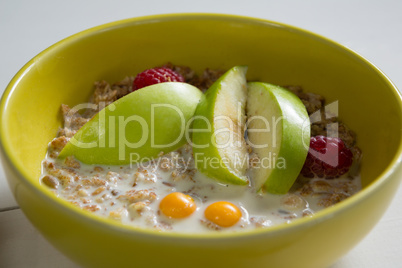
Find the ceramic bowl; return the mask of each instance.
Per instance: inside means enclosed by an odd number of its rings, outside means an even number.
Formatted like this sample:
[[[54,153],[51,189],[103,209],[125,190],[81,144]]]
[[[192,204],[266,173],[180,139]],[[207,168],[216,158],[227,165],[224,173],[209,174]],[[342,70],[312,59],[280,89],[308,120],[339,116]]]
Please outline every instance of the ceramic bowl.
[[[383,215],[398,187],[401,176],[401,132],[402,128],[401,97],[396,88],[384,74],[368,61],[352,51],[334,42],[304,30],[274,22],[247,17],[213,14],[170,14],[128,19],[107,24],[84,31],[63,40],[45,50],[30,61],[17,73],[8,86],[1,101],[0,139],[2,160],[11,191],[26,216],[51,244],[80,265],[92,267],[124,267],[128,266],[149,267],[325,267],[347,252],[367,234]],[[301,85],[308,91],[324,95],[328,102],[338,101],[340,118],[357,133],[359,146],[363,152],[361,171],[363,190],[342,202],[314,215],[270,228],[234,233],[188,234],[166,233],[125,226],[105,218],[99,218],[58,198],[39,183],[41,162],[45,155],[48,143],[54,138],[61,123],[59,108],[62,103],[73,105],[87,101],[91,93],[93,82],[97,80],[118,81],[127,76],[170,61],[176,64],[192,66],[198,73],[206,67],[226,69],[239,64],[249,65],[248,80],[259,80],[281,85],[289,84]]]

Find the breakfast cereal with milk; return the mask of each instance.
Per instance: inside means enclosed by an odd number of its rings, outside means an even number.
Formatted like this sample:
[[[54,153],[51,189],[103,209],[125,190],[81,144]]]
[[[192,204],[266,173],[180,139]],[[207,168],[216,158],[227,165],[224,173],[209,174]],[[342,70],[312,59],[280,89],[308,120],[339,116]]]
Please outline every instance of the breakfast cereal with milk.
[[[248,230],[258,228],[266,228],[275,224],[286,223],[298,218],[310,216],[349,197],[360,190],[359,163],[361,152],[356,145],[356,136],[347,126],[334,117],[311,123],[311,136],[326,136],[330,130],[328,126],[337,124],[339,137],[353,154],[353,163],[348,172],[337,178],[307,177],[300,175],[290,191],[284,195],[277,195],[266,193],[257,193],[252,184],[242,186],[219,183],[211,179],[196,169],[191,145],[187,144],[175,151],[167,153],[161,152],[158,158],[145,162],[122,166],[100,165],[87,165],[70,156],[62,160],[56,158],[71,137],[99,110],[131,92],[135,77],[127,77],[120,81],[112,84],[105,81],[95,82],[95,89],[90,101],[99,109],[78,113],[63,103],[61,109],[65,123],[55,139],[49,143],[48,153],[42,164],[41,182],[58,196],[87,211],[128,225],[165,231],[198,233],[205,232]],[[206,91],[225,71],[206,69],[201,75],[197,75],[191,68],[184,66],[176,66],[169,63],[165,67],[181,75],[184,81]],[[319,95],[305,92],[300,86],[283,86],[300,97],[310,116],[322,112],[325,105],[325,98]],[[227,226],[223,223],[217,223],[207,217],[208,208],[215,203],[222,205],[232,204],[235,210],[232,217],[235,223]],[[189,215],[170,217],[171,205],[179,201],[184,203]],[[255,156],[252,149],[248,147],[250,162]],[[162,202],[166,196],[172,197],[170,201]]]

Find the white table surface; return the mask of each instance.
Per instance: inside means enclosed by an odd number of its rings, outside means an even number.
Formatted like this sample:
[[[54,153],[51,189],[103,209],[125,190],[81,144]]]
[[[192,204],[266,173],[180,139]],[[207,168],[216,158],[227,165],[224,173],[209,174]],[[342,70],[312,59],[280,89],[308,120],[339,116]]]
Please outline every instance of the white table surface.
[[[2,92],[15,73],[31,58],[50,45],[72,34],[97,25],[125,18],[164,13],[201,12],[235,14],[263,18],[297,26],[325,36],[351,48],[371,61],[386,73],[401,90],[402,88],[402,0],[363,0],[359,1],[349,0],[316,0],[312,1],[250,0],[245,1],[223,0],[204,0],[200,1],[184,0],[116,0],[112,1],[100,0],[83,1],[79,0],[60,1],[50,0],[21,1],[15,0],[0,0],[0,92]],[[0,166],[0,267],[77,267],[49,244],[29,223],[18,207],[8,188],[3,170]],[[370,234],[358,245],[345,256],[336,262],[331,268],[391,268],[402,267],[402,186],[387,212]]]

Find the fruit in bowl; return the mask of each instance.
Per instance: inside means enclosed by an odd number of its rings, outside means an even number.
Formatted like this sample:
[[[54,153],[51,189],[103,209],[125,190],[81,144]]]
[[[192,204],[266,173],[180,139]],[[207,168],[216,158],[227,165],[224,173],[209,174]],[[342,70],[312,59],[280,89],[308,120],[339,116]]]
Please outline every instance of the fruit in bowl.
[[[74,155],[76,159],[88,164],[128,164],[134,160],[130,156],[133,151],[141,158],[146,158],[156,157],[161,151],[160,146],[165,145],[163,149],[169,151],[179,148],[185,141],[184,129],[193,115],[201,96],[201,91],[191,85],[182,83],[163,83],[136,90],[136,91],[123,97],[109,105],[98,113],[86,124],[82,127],[61,152],[61,156]]]
[[[337,119],[332,120],[331,125],[340,124],[344,128],[334,134],[348,141],[347,147],[340,138],[319,136],[311,137],[311,147],[309,150],[310,130],[319,131],[310,125],[307,108],[311,114],[325,111],[316,101],[325,104],[325,98],[317,94],[304,93],[299,86],[284,88],[265,83],[246,81],[247,66],[234,66],[218,77],[209,77],[209,89],[197,88],[191,67],[170,64],[149,69],[109,86],[98,81],[89,106],[95,106],[96,100],[100,99],[110,104],[102,109],[82,112],[63,103],[64,124],[57,136],[49,145],[49,152],[43,163],[41,182],[52,190],[57,196],[65,199],[83,209],[130,225],[164,231],[200,233],[214,231],[241,231],[259,228],[266,228],[303,217],[310,216],[351,196],[360,190],[360,174],[348,172],[352,163],[359,165],[361,151],[356,145],[356,137],[346,126]],[[120,90],[116,101],[113,88]],[[302,101],[303,94],[307,94],[311,99]],[[193,75],[179,74],[181,69]],[[309,179],[314,171],[319,177]],[[128,137],[137,143],[127,142]],[[132,120],[139,124],[127,124]],[[318,163],[324,172],[317,168]]]
[[[211,265],[208,259],[214,259],[214,266],[229,265],[233,267],[270,264],[275,267],[322,267],[330,264],[361,240],[376,223],[387,207],[400,181],[401,167],[401,99],[392,83],[372,65],[346,48],[310,33],[288,26],[251,18],[220,15],[185,14],[155,16],[125,20],[98,27],[68,38],[41,53],[24,67],[9,84],[1,103],[1,124],[0,135],[2,159],[10,186],[19,205],[30,220],[55,247],[81,265],[104,267],[115,265],[123,266],[134,261],[139,265],[169,265],[184,266],[191,262],[196,267]],[[77,207],[69,202],[55,196],[53,192],[39,183],[40,166],[46,152],[48,142],[54,138],[61,124],[60,117],[56,117],[62,103],[73,106],[86,101],[91,94],[93,81],[119,81],[127,74],[136,74],[168,61],[191,67],[202,77],[201,72],[204,68],[228,70],[241,63],[250,67],[247,73],[248,81],[262,81],[277,85],[301,85],[310,92],[325,96],[328,103],[338,102],[341,119],[356,132],[359,146],[363,153],[361,172],[362,190],[340,203],[309,216],[284,224],[240,232],[212,232],[205,234],[162,232],[122,224],[114,219],[96,216]],[[318,117],[330,124],[329,112],[310,117],[311,122],[319,127]],[[185,33],[187,38],[185,43],[175,35]],[[173,257],[178,252],[182,252],[180,261]],[[376,137],[385,135],[387,139],[379,141]],[[302,93],[302,101],[311,97]],[[174,36],[167,29],[176,28]],[[162,42],[165,49],[157,50]],[[138,36],[147,37],[139,42]],[[320,51],[312,56],[311,51]],[[18,121],[13,117],[18,112]]]

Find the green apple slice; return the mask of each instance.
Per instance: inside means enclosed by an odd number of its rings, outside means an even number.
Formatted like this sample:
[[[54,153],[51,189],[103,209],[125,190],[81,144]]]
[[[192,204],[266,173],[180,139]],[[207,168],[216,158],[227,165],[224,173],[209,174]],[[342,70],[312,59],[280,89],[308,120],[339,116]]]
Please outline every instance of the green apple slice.
[[[202,96],[202,92],[197,88],[189,84],[176,82],[166,82],[142,88],[123,97],[103,109],[81,128],[69,141],[60,154],[59,159],[71,155],[82,162],[89,164],[122,165],[152,160],[162,152],[167,153],[180,147],[186,143],[188,124]]]
[[[261,190],[275,194],[285,194],[292,186],[301,170],[306,158],[309,146],[310,132],[310,121],[305,107],[299,98],[289,91],[281,87],[265,83],[256,82],[248,83],[247,116],[247,141],[257,156],[257,159],[251,158],[250,176],[253,184],[257,191]]]
[[[216,81],[207,91],[204,98],[197,107],[192,128],[192,143],[195,162],[197,169],[211,178],[223,183],[237,184],[242,185],[248,184],[248,179],[246,173],[248,162],[248,155],[244,137],[245,115],[245,107],[247,95],[246,66],[236,66],[229,70]]]

